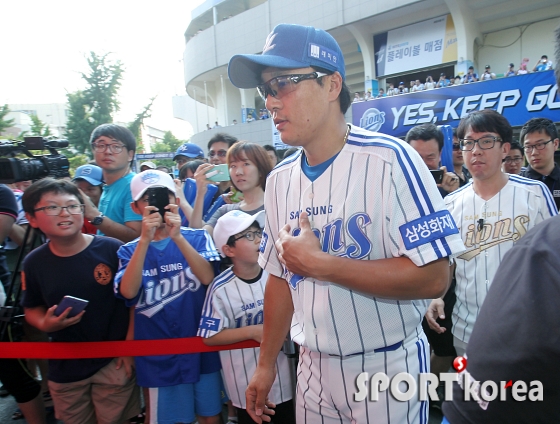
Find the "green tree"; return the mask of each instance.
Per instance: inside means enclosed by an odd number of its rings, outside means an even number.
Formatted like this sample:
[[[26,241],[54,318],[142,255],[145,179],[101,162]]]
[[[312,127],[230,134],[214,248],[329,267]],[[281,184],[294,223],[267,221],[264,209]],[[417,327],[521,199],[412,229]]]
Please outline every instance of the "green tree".
[[[152,148],[152,152],[156,153],[169,152],[176,152],[177,148],[187,141],[180,140],[173,135],[171,131],[165,132],[163,140],[154,144]],[[172,159],[157,159],[157,165],[162,165],[167,167],[170,169],[176,164]]]
[[[86,89],[67,94],[69,106],[69,117],[67,123],[66,136],[71,147],[78,152],[91,156],[91,151],[89,147],[89,138],[93,130],[99,125],[113,122],[113,114],[119,110],[119,102],[117,96],[123,76],[124,68],[120,61],[113,62],[107,58],[109,54],[99,55],[91,51],[88,60],[89,72],[81,74],[86,83]]]
[[[26,135],[47,137],[51,135],[50,129],[48,125],[40,120],[37,115],[33,114],[31,117],[32,123],[30,131]]]
[[[151,117],[151,108],[153,103],[157,96],[151,98],[149,104],[145,106],[143,110],[138,114],[136,116],[135,120],[128,125],[128,129],[133,133],[135,137],[137,142],[137,146],[139,151],[141,150],[142,144],[141,130],[144,120]]]
[[[14,124],[14,120],[12,119],[6,119],[6,115],[10,112],[9,108],[7,104],[0,106],[0,133],[1,133],[6,129],[10,127]]]
[[[73,176],[74,175],[75,171],[78,167],[86,164],[89,162],[89,158],[87,155],[81,154],[74,154],[76,155],[68,156],[69,166],[69,171],[71,176]]]

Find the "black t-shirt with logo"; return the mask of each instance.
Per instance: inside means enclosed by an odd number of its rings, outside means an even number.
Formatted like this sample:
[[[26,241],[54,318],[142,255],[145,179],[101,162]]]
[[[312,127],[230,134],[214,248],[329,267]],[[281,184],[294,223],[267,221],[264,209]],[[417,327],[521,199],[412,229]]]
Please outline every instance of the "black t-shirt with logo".
[[[521,380],[527,384],[527,393],[536,386],[530,383],[537,380],[543,384],[544,401],[517,401],[512,398],[512,387],[506,389],[506,401],[495,400],[488,403],[486,411],[475,401],[464,402],[464,391],[454,382],[453,402],[444,402],[443,412],[451,424],[466,423],[478,424],[521,423],[560,423],[560,264],[560,215],[542,222],[527,233],[505,256],[498,269],[475,324],[467,349],[467,370],[475,380],[481,382],[492,380],[500,386],[502,381],[514,383]]]
[[[128,309],[123,300],[115,298],[113,287],[113,281],[118,268],[117,250],[123,243],[110,237],[95,236],[89,246],[81,252],[71,257],[60,257],[53,254],[47,243],[31,252],[25,260],[23,268],[25,273],[25,289],[22,305],[28,308],[43,306],[47,308],[59,303],[64,296],[69,295],[89,301],[84,315],[79,323],[49,334],[54,342],[84,342],[125,340],[129,321]],[[59,383],[74,382],[88,378],[110,362],[113,358],[92,358],[90,359],[64,360],[49,360],[49,380]]]

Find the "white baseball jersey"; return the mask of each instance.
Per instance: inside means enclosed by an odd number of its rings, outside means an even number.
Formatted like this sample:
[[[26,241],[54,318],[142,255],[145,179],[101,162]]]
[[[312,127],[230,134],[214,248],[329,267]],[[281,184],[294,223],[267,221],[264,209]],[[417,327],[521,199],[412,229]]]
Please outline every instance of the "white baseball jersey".
[[[453,313],[453,335],[464,342],[468,343],[477,316],[498,268],[504,256],[525,233],[539,223],[548,218],[557,215],[556,205],[547,187],[541,182],[510,174],[508,182],[492,199],[485,201],[474,192],[472,182],[444,198],[445,202],[460,230],[462,239],[467,249],[464,253],[456,257],[456,294],[457,298]]]
[[[230,268],[215,278],[208,291],[203,309],[198,335],[205,338],[211,337],[225,329],[233,329],[263,323],[263,314],[264,294],[268,273],[264,270],[259,280],[250,284],[238,278]],[[228,394],[235,407],[246,409],[245,391],[255,371],[259,355],[260,348],[243,349],[219,351]],[[270,401],[279,404],[292,399],[292,390],[289,365],[285,354],[280,352],[276,361],[277,375],[269,394]]]
[[[325,252],[358,260],[369,260],[407,256],[417,267],[464,250],[457,228],[445,206],[432,177],[419,155],[407,144],[395,138],[352,126],[346,145],[322,173],[312,181],[302,171],[302,151],[289,157],[275,168],[268,177],[265,198],[266,221],[259,259],[260,265],[270,273],[286,280],[291,288],[294,307],[291,334],[293,341],[316,352],[343,356],[366,352],[398,343],[417,331],[428,305],[427,300],[401,300],[378,298],[351,290],[334,283],[301,277],[288,272],[279,261],[275,244],[280,228],[289,223],[295,236],[300,233],[298,216],[304,211],[309,212],[311,224]]]

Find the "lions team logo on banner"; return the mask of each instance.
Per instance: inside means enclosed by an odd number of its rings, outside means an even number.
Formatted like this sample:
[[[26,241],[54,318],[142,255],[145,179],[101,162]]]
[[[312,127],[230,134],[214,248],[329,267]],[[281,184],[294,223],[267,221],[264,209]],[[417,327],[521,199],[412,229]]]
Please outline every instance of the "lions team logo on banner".
[[[382,112],[375,108],[370,108],[365,111],[360,120],[360,127],[370,131],[375,132],[379,131],[382,126],[385,122],[385,112]]]

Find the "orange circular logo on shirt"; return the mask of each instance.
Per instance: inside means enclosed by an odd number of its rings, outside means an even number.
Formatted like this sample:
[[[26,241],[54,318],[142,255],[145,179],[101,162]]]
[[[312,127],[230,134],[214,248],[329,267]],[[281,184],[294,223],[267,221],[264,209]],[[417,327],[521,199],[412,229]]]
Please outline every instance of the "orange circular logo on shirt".
[[[100,263],[95,267],[94,272],[94,277],[96,281],[100,284],[105,285],[109,283],[112,280],[113,274],[110,268],[106,264]]]

